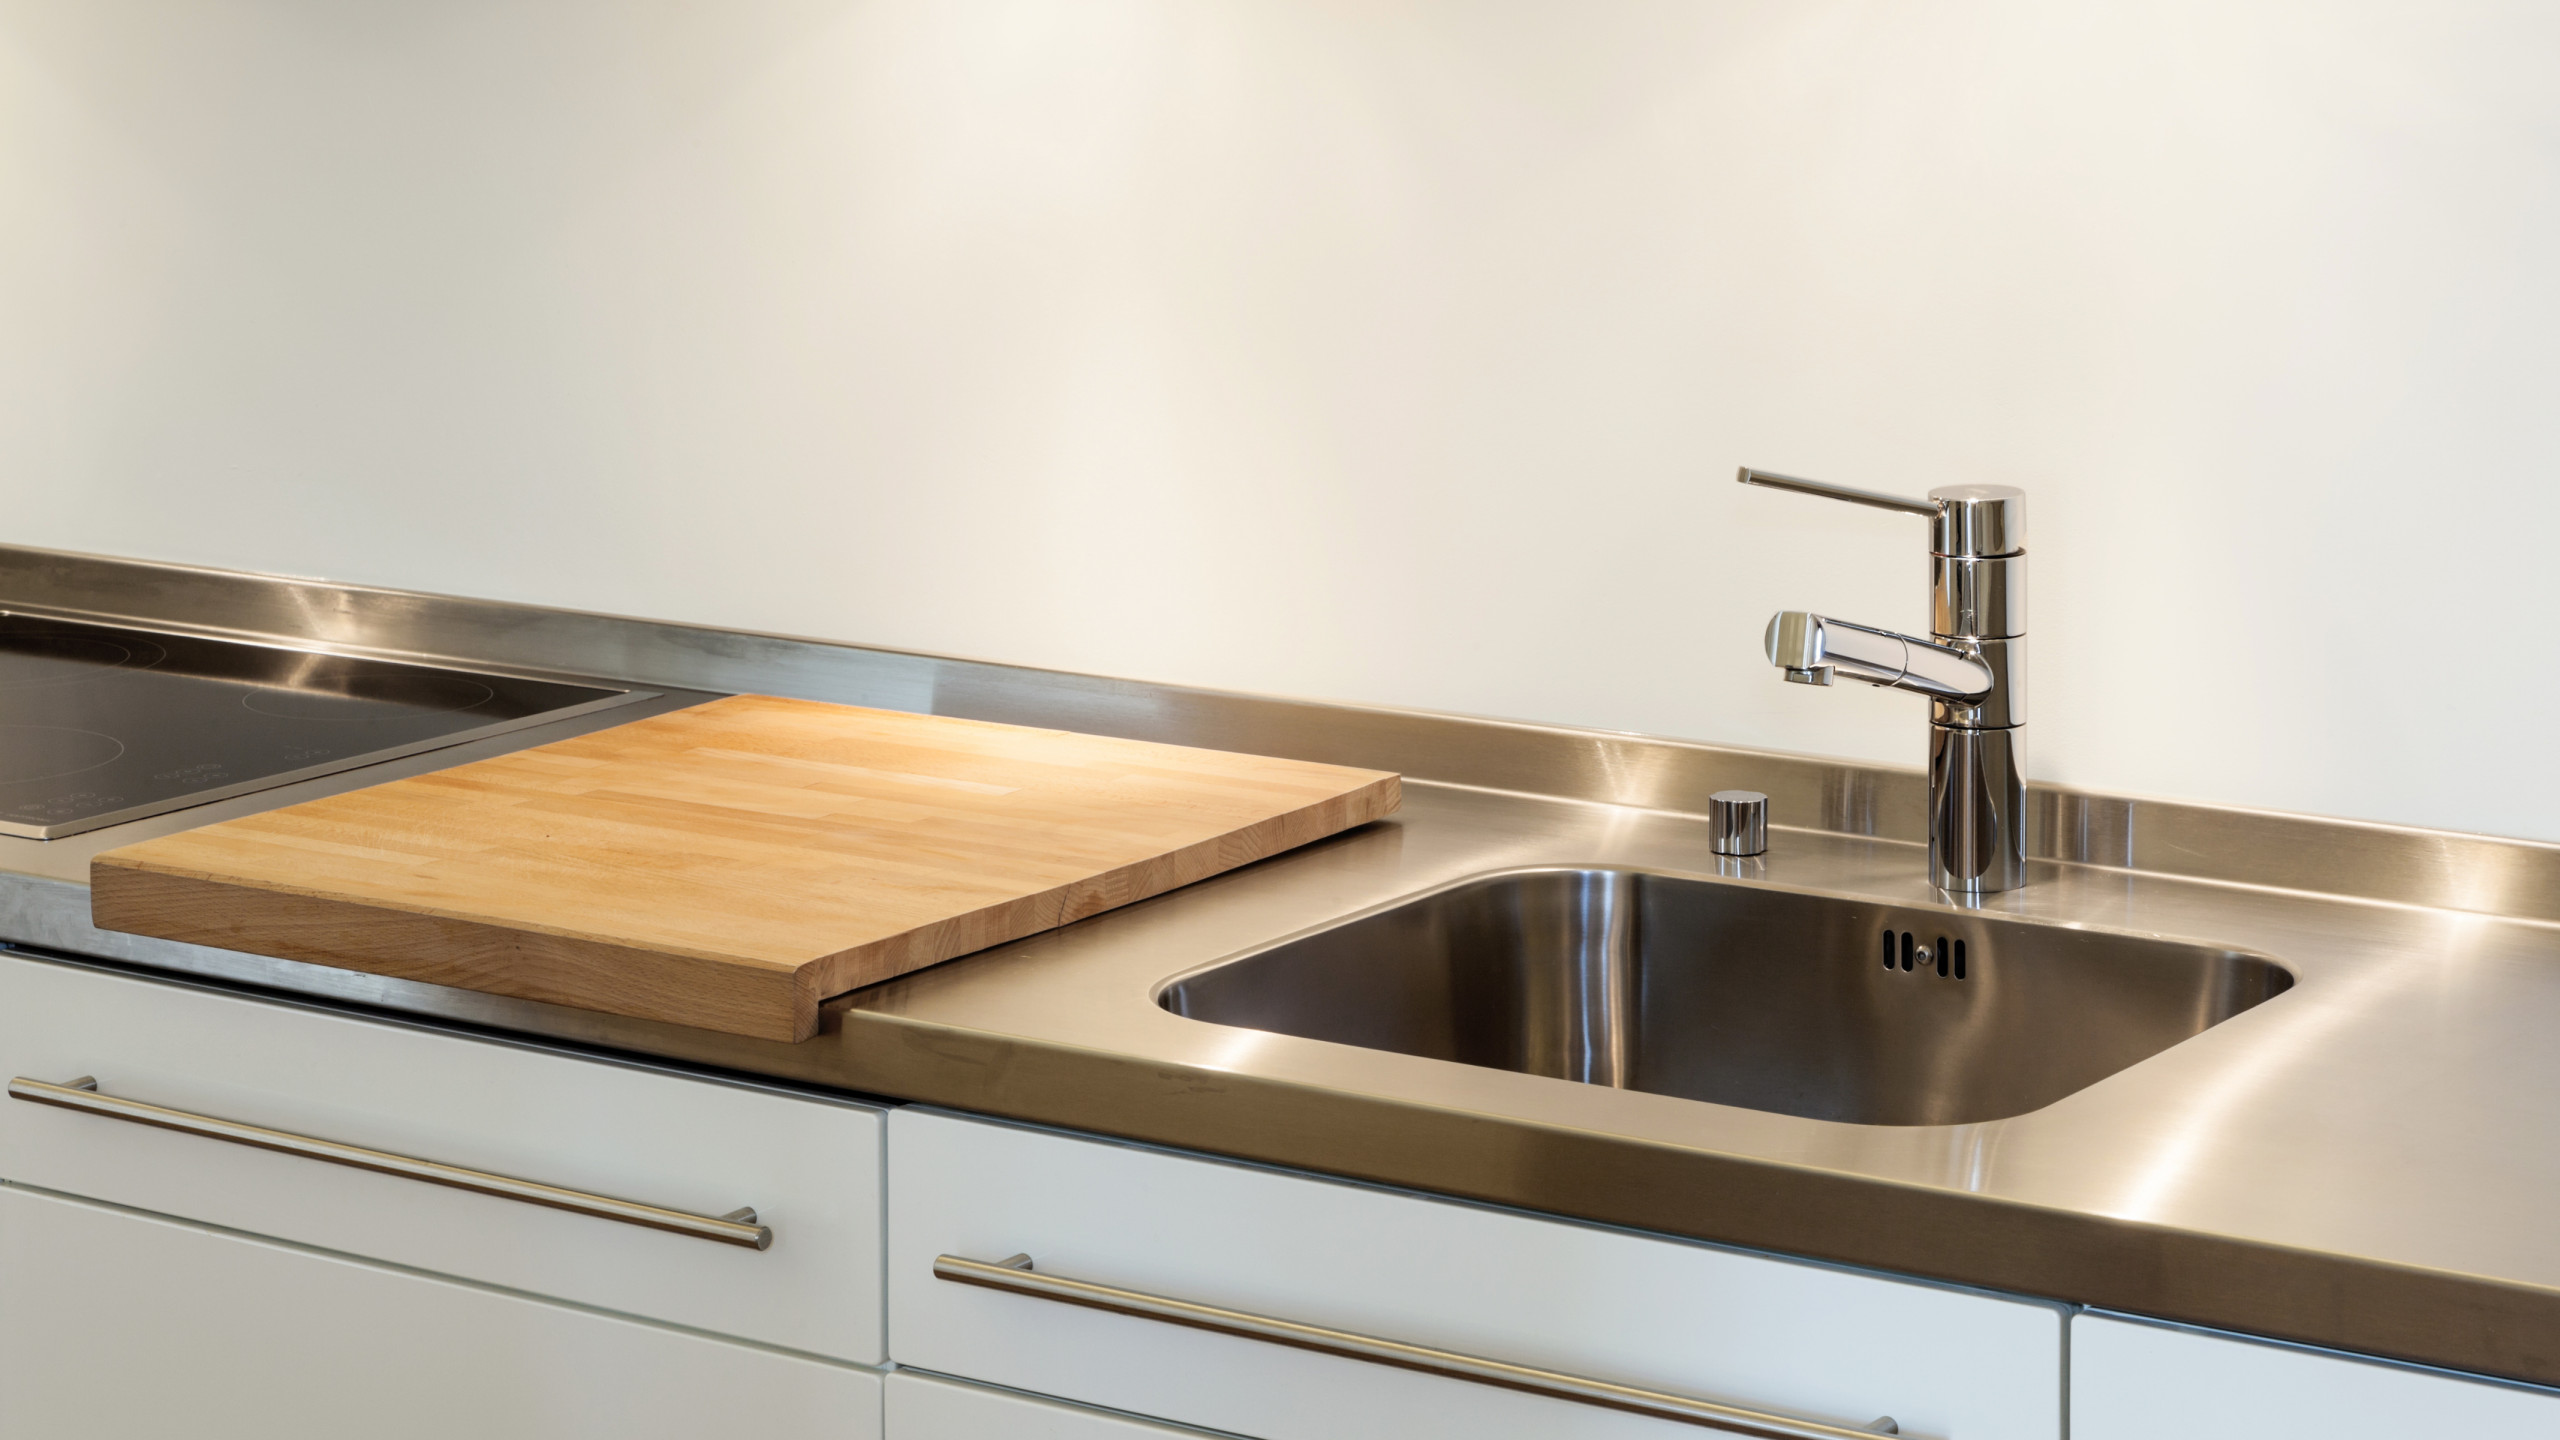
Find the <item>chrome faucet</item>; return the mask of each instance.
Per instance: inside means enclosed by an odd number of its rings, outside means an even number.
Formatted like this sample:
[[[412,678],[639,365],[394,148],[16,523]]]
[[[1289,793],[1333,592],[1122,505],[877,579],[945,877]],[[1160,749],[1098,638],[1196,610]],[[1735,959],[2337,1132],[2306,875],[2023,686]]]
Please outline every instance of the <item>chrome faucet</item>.
[[[1944,890],[1977,895],[2023,884],[2025,797],[2022,763],[2024,611],[2023,492],[2012,487],[1971,485],[1936,488],[1925,502],[1745,468],[1740,483],[1783,489],[1926,517],[1931,521],[1932,637],[1923,639],[1794,610],[1776,614],[1766,632],[1767,654],[1791,682],[1828,686],[1836,673],[1874,685],[1918,692],[1934,701],[1930,731],[1929,864],[1932,883]]]

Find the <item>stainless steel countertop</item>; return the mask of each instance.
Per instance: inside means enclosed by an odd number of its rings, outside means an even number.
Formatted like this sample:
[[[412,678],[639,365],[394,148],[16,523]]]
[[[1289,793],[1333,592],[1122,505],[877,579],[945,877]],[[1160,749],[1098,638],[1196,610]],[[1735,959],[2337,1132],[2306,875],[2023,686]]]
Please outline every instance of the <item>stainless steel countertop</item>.
[[[760,690],[1402,769],[1408,804],[1396,819],[1159,898],[832,1001],[819,1037],[790,1046],[107,932],[88,926],[84,866],[96,848],[487,751],[468,746],[68,840],[0,842],[0,934],[18,943],[453,1022],[1153,1141],[1528,1208],[2548,1383],[2560,1383],[2560,1240],[2543,1215],[2560,1178],[2560,846],[2037,788],[2032,883],[1984,909],[2264,952],[2301,977],[2290,992],[2047,1108],[2001,1122],[1890,1128],[1803,1119],[1203,1024],[1165,1013],[1151,996],[1171,976],[1450,880],[1527,864],[1615,865],[1714,876],[1702,796],[1738,784],[1771,792],[1775,827],[1761,882],[1926,906],[1917,773],[1591,732],[1227,695],[649,622],[0,548],[0,604],[257,634],[375,653],[636,680],[683,704],[707,691]],[[575,720],[483,745],[504,749],[570,732]]]

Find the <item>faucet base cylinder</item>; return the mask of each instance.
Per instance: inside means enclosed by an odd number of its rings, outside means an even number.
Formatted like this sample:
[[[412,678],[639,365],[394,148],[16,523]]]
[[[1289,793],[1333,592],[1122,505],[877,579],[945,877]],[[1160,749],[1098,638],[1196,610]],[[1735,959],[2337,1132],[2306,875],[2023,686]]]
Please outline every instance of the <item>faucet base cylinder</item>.
[[[1930,785],[1930,870],[1933,885],[1960,894],[1992,893],[2017,887],[2024,882],[2025,783],[2023,776],[2023,738],[2021,729],[1972,729],[1935,725],[1931,726]]]

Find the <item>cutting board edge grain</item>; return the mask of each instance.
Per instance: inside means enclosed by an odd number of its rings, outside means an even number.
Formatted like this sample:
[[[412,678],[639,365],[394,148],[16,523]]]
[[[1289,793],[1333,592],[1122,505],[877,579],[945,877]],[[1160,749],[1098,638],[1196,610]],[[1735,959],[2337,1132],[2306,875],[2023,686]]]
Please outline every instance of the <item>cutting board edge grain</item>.
[[[92,923],[105,929],[519,998],[793,1042],[815,1034],[818,995],[804,993],[814,976],[786,966],[753,967],[582,938],[174,873],[112,858],[112,852],[93,858],[91,874]],[[599,1006],[588,986],[609,982],[616,1003]]]
[[[1241,822],[1023,892],[955,899],[962,908],[895,930],[830,949],[804,930],[799,944],[680,944],[669,931],[617,933],[593,913],[567,923],[537,923],[533,905],[471,907],[420,893],[398,876],[401,858],[386,852],[379,884],[320,884],[259,837],[276,816],[351,816],[349,797],[325,799],[101,853],[91,861],[92,921],[112,930],[769,1039],[795,1041],[815,1035],[824,999],[1154,896],[1385,817],[1401,806],[1401,776],[1383,772],[952,719],[742,696],[356,793],[409,794],[437,824],[476,802],[452,777],[501,773],[512,762],[551,751],[573,765],[582,752],[655,731],[678,739],[729,712],[791,724],[822,723],[836,711],[849,731],[929,727],[928,735],[980,735],[971,764],[989,764],[988,742],[1013,751],[1052,736],[1062,749],[1104,753],[1114,774],[1164,755],[1212,789],[1230,784],[1297,790],[1258,809],[1223,800]],[[333,823],[370,830],[381,817],[368,813]],[[1024,765],[1060,767],[1060,758],[1016,755]]]

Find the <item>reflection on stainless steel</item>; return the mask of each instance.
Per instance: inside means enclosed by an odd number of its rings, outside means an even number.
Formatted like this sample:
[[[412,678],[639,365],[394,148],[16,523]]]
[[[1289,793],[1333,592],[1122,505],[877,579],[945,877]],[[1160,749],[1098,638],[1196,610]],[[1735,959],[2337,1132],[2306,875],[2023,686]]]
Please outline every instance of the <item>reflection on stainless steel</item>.
[[[2438,981],[2437,967],[2375,966],[2336,982],[2340,992],[2329,996],[2316,1015],[2257,1046],[2227,1068],[2215,1084],[2166,1099],[2153,1124],[2154,1138],[2140,1164],[2128,1167],[2122,1192],[2104,1204],[2109,1213],[2128,1219],[2152,1221],[2176,1215],[2178,1198],[2191,1189],[2207,1191],[2229,1183],[2233,1157],[2216,1152],[2246,1109],[2281,1099],[2268,1093],[2307,1069],[2317,1070],[2334,1046],[2350,1042],[2346,1032],[2356,1020],[2419,1000],[2414,992]]]
[[[1019,1253],[993,1263],[945,1254],[935,1257],[932,1274],[938,1279],[1167,1323],[1690,1424],[1766,1440],[1862,1440],[1868,1436],[1900,1434],[1890,1415],[1853,1429],[1403,1342],[1036,1271],[1031,1255]]]
[[[1878,1125],[1961,1125],[2025,1114],[2087,1087],[2291,987],[2292,973],[2260,956],[2142,936],[1618,869],[1541,869],[1477,878],[1180,978],[1159,995],[1163,1007],[1191,1019],[1813,1118]]]
[[[2015,875],[2023,880],[2023,861],[2015,854],[2019,841],[2015,826],[2022,807],[2023,780],[2022,741],[2018,728],[1978,729],[1934,724],[1930,730],[1930,855],[1935,882],[1957,894],[1967,893],[1968,887],[1948,883],[1951,877]],[[1977,894],[2010,886],[1969,887]]]
[[[1984,636],[2020,636],[2026,632],[2025,566],[2022,554],[1987,556],[1956,556],[1940,554],[1932,556],[1932,632],[1941,635]]]
[[[1929,810],[1930,872],[1934,885],[1954,893],[1979,895],[2011,889],[2024,882],[2029,814],[2022,764],[2024,611],[2023,492],[2003,486],[1942,487],[1920,502],[1744,468],[1738,481],[1931,517],[1934,640],[1924,640],[1798,611],[1781,612],[1770,621],[1765,640],[1768,656],[1789,681],[1828,685],[1836,672],[1879,686],[1915,691],[1933,699]]]
[[[0,547],[0,596],[15,607],[265,635],[302,646],[572,676],[602,673],[671,692],[617,716],[689,702],[684,690],[755,690],[1401,770],[1412,782],[1394,820],[1125,909],[829,1002],[816,1040],[784,1045],[93,929],[81,876],[95,849],[190,823],[169,815],[48,845],[0,837],[0,935],[137,969],[841,1090],[893,1096],[1571,1216],[2538,1381],[2560,1384],[2560,1234],[2546,1214],[2560,1174],[2560,904],[2560,845],[2037,787],[2028,790],[2033,886],[1955,897],[1926,884],[1924,773],[1654,738],[1235,695],[636,620]],[[1751,878],[1903,909],[2089,927],[2281,957],[2295,988],[2039,1110],[1973,1125],[1865,1126],[1810,1119],[1181,1019],[1151,1000],[1168,979],[1474,875],[1556,864]],[[1770,795],[1769,851],[1749,859],[1715,855],[1706,815],[1713,792],[1742,788]],[[206,807],[207,820],[358,783],[345,775]],[[386,764],[403,772],[486,753],[521,737]],[[538,739],[608,721],[593,715],[525,733]]]
[[[1991,678],[1987,688],[1971,697],[1940,697],[1932,705],[1933,728],[1983,733],[1998,731],[2008,733],[2014,746],[2022,737],[2017,733],[2025,718],[2025,636],[1963,641],[1963,652]]]
[[[1711,832],[1711,848],[1720,857],[1756,857],[1766,852],[1768,797],[1759,791],[1727,790],[1710,795],[1707,817]]]

